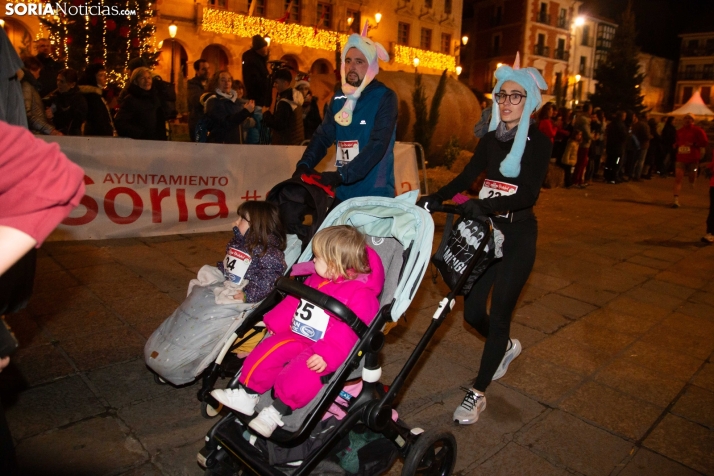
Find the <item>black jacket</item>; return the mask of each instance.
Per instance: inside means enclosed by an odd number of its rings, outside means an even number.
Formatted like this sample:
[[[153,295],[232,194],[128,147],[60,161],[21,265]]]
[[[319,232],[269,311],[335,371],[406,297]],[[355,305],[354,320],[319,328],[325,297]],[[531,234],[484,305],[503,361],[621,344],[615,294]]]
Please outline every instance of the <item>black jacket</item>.
[[[318,100],[313,96],[309,104],[303,104],[303,114],[304,136],[305,140],[310,140],[315,132],[322,122],[322,118],[319,109]]]
[[[57,90],[48,97],[53,111],[53,121],[55,128],[65,135],[69,135],[78,136],[82,135],[82,125],[87,118],[88,106],[84,96],[80,93],[79,88],[76,86],[65,93],[61,93]]]
[[[79,89],[86,101],[88,109],[84,132],[84,136],[114,136],[114,125],[107,105],[103,98],[102,89],[96,86],[86,85],[80,85]]]
[[[549,167],[552,145],[551,141],[534,124],[529,127],[528,137],[521,161],[520,174],[516,177],[503,177],[499,168],[502,161],[510,151],[514,140],[503,142],[497,139],[495,130],[488,133],[479,141],[473,156],[462,172],[448,184],[440,189],[436,194],[445,200],[449,200],[457,193],[469,189],[482,171],[486,170],[486,179],[517,186],[516,192],[511,195],[495,196],[482,199],[478,202],[484,213],[498,215],[492,218],[498,222],[515,222],[534,218],[533,208],[539,196],[540,189]]]
[[[158,94],[154,89],[147,91],[134,84],[131,84],[121,102],[114,122],[119,136],[148,140],[166,140],[166,132],[165,119]]]
[[[38,79],[40,96],[44,98],[53,92],[57,87],[57,75],[63,68],[62,64],[49,56],[45,56],[37,55],[37,59],[42,63],[42,68]]]
[[[302,116],[302,108],[303,98],[301,93],[291,88],[289,88],[278,94],[276,98],[277,102],[274,113],[267,111],[263,113],[263,121],[271,130],[272,137],[271,142],[272,145],[300,145],[304,140],[304,132]]]
[[[620,155],[624,154],[625,145],[629,137],[629,134],[626,126],[623,121],[618,119],[608,123],[606,130],[606,150],[609,155]]]
[[[244,108],[244,101],[238,98],[235,102],[219,95],[215,94],[206,100],[205,105],[205,113],[210,121],[208,142],[215,143],[221,143],[238,144],[242,143],[242,131],[240,125],[248,118],[254,115]]]
[[[269,81],[269,74],[267,64],[267,57],[262,56],[253,49],[251,49],[242,54],[242,72],[243,80],[246,90],[245,99],[254,100],[257,106],[269,107],[272,101],[272,86]]]
[[[204,86],[200,78],[195,77],[187,81],[187,99],[189,116],[188,117],[188,124],[191,141],[195,141],[195,131],[196,125],[204,113],[204,108],[200,101],[200,99],[205,90]]]

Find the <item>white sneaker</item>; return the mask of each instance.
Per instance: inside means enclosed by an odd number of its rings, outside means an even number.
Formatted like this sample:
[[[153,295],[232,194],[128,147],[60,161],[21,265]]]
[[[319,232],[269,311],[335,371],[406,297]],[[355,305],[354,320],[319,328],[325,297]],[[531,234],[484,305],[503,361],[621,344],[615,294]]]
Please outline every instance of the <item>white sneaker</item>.
[[[212,391],[211,394],[216,400],[224,405],[224,406],[249,416],[254,413],[256,404],[257,404],[261,395],[255,394],[251,394],[245,391],[243,387],[236,389],[217,389]]]
[[[256,418],[250,421],[249,426],[258,433],[266,438],[269,438],[278,426],[283,426],[282,416],[272,405],[262,409]]]
[[[453,419],[457,424],[464,425],[472,424],[478,421],[479,415],[486,407],[486,399],[485,395],[476,393],[474,389],[468,389],[466,395],[461,403],[454,412]]]
[[[507,350],[496,372],[492,378],[492,380],[497,380],[504,376],[507,370],[509,365],[522,351],[522,347],[520,341],[516,339],[511,339],[511,348]]]
[[[680,204],[678,198],[679,197],[675,197],[671,206],[673,208],[680,208]]]
[[[710,244],[714,244],[714,234],[708,233],[703,237],[702,237],[701,241]]]

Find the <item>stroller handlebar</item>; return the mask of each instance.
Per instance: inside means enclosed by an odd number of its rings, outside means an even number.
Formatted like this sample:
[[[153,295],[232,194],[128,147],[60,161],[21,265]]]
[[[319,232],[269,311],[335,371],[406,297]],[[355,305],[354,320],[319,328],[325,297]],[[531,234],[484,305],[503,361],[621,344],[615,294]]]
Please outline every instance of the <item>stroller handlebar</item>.
[[[348,325],[361,339],[368,331],[368,326],[362,321],[346,306],[342,302],[319,291],[296,281],[282,276],[277,282],[277,289],[298,298],[302,298],[330,312]]]

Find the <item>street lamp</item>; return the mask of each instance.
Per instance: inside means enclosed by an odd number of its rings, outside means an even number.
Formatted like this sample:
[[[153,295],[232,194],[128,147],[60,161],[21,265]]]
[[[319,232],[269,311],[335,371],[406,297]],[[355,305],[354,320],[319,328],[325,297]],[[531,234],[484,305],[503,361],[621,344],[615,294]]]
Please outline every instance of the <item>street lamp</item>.
[[[460,65],[456,67],[456,73],[458,77],[462,72],[462,68],[463,70],[462,65],[461,67]]]
[[[585,22],[585,18],[582,16],[578,16],[574,21],[574,25],[577,27],[583,26]]]
[[[271,38],[269,36],[265,36],[264,39],[266,42],[268,47],[270,47],[271,42]]]
[[[376,28],[378,27],[380,22],[381,22],[382,16],[383,15],[379,12],[375,14],[375,20],[376,24],[374,28]]]
[[[418,66],[420,62],[420,61],[418,57],[414,57],[413,60],[413,65],[415,69],[415,74],[417,71]]]
[[[2,19],[0,19],[0,28],[4,28],[5,25],[5,21]]]
[[[469,37],[467,35],[463,35],[461,39],[463,45],[466,46],[469,40]]]
[[[174,39],[177,33],[177,25],[173,22],[168,26],[169,33],[171,40],[171,82],[172,86],[174,83],[174,65],[175,45],[175,41]]]

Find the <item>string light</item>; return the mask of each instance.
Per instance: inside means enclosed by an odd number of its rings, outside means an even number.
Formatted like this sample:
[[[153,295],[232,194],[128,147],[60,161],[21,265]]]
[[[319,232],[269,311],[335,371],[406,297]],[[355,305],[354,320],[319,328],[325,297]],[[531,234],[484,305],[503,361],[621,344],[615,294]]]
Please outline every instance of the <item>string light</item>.
[[[231,34],[241,37],[250,38],[256,35],[264,36],[269,35],[273,42],[283,44],[288,44],[331,51],[335,50],[338,41],[342,44],[346,43],[348,35],[329,30],[318,29],[308,26],[284,23],[259,17],[250,17],[232,12],[210,8],[205,10],[202,25],[203,31],[225,34]]]
[[[456,60],[454,56],[449,55],[426,50],[399,45],[394,45],[394,62],[400,64],[412,66],[415,58],[419,59],[419,65],[423,68],[430,68],[442,71],[447,70],[450,72],[456,72]]]

